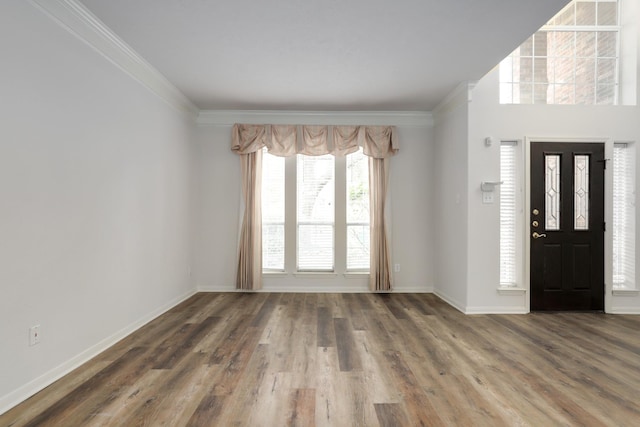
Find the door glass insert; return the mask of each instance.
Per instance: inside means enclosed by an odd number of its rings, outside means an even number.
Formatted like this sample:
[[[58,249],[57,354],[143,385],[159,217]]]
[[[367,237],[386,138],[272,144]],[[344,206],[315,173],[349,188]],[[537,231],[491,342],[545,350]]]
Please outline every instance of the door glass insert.
[[[546,230],[560,230],[560,225],[560,155],[556,154],[551,155],[547,154],[545,157],[545,226]]]
[[[574,226],[575,230],[589,230],[589,155],[574,155]]]

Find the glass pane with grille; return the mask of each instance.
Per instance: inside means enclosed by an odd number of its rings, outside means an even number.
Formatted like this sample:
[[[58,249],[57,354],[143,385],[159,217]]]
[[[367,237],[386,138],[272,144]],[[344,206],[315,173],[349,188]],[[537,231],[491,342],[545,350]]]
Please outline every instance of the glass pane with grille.
[[[263,152],[262,195],[262,261],[264,270],[275,270],[284,271],[284,262],[285,240],[284,236],[285,204],[285,183],[284,158],[271,155],[267,153],[265,148]]]
[[[561,195],[560,182],[560,155],[554,155],[545,155],[545,228],[552,231],[560,229],[560,199]]]
[[[297,260],[298,270],[313,271],[332,271],[334,267],[334,251],[335,167],[334,157],[330,155],[318,156],[297,155]]]
[[[516,219],[517,215],[516,206],[516,143],[501,143],[500,152],[500,179],[503,183],[500,187],[500,286],[515,286],[517,281],[516,274]]]
[[[618,26],[618,3],[614,0],[600,0],[580,1],[574,0],[553,18],[541,29],[515,50],[500,65],[500,103],[590,104],[616,104],[619,82],[619,70],[618,39],[620,30]],[[502,78],[509,75],[513,77],[506,79]],[[603,90],[598,89],[606,84]],[[534,84],[529,86],[521,83]]]
[[[574,155],[574,226],[575,230],[589,230],[589,155]]]
[[[357,152],[350,154],[346,157],[346,199],[347,245],[347,270],[368,270],[370,262],[370,236],[369,183],[368,157],[363,154],[362,147]]]

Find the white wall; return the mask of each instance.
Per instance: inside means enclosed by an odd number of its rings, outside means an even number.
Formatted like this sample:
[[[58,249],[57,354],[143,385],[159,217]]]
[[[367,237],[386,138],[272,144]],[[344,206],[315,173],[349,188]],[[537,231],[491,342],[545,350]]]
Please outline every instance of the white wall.
[[[392,158],[390,178],[391,204],[392,263],[400,263],[400,272],[395,274],[395,290],[399,292],[427,292],[433,290],[434,276],[434,248],[433,244],[434,212],[434,179],[432,131],[431,127],[399,126],[400,152]],[[230,151],[231,125],[200,126],[197,132],[199,166],[198,193],[200,218],[198,224],[196,279],[198,290],[233,290],[235,286],[237,239],[239,223],[238,215],[240,203],[240,173],[239,158]],[[288,275],[264,279],[264,291],[368,291],[366,277],[346,278],[341,275],[307,278]],[[335,118],[323,116],[323,120],[339,124],[344,119],[337,112]],[[277,119],[294,124],[300,118],[284,116]],[[306,123],[315,119],[310,116],[305,116]]]
[[[467,168],[469,160],[467,151],[468,131],[468,109],[467,90],[466,86],[458,88],[438,109],[435,116],[435,140],[434,187],[436,214],[436,222],[432,228],[436,271],[435,282],[435,293],[460,310],[464,310],[467,304],[467,285],[468,275],[467,266],[468,258],[466,246],[468,237],[468,200]]]
[[[522,311],[527,305],[528,294],[516,296],[500,295],[497,291],[499,280],[499,204],[483,205],[479,186],[482,180],[497,179],[499,175],[499,140],[535,138],[602,138],[607,140],[608,157],[611,155],[611,144],[615,141],[640,141],[640,108],[629,106],[591,106],[499,105],[498,100],[498,74],[497,68],[484,77],[474,88],[470,105],[469,159],[468,180],[471,191],[469,195],[470,229],[468,244],[469,260],[469,277],[474,277],[469,282],[469,301],[466,312]],[[610,312],[640,312],[640,299],[637,295],[615,296],[611,295],[610,259],[607,260],[607,281],[606,310]],[[611,215],[611,170],[609,167],[605,180],[608,184],[605,204],[610,223]],[[492,136],[497,142],[490,147],[485,147],[483,141],[486,136]],[[606,233],[609,237],[606,245],[608,259],[611,254],[610,233]]]
[[[192,184],[193,154],[190,142],[195,125],[64,29],[28,2],[15,0],[0,2],[0,100],[0,413],[122,336],[193,292],[188,270],[191,264]],[[41,324],[41,344],[28,346],[28,328]]]

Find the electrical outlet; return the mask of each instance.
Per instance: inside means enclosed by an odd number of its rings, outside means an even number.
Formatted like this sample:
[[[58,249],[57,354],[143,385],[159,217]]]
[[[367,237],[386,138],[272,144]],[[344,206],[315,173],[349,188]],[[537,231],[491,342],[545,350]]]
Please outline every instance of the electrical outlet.
[[[394,266],[394,272],[400,272],[400,264],[398,263],[397,262]]]
[[[33,346],[39,343],[40,341],[40,325],[34,325],[36,326],[32,326],[29,330],[29,346]]]
[[[482,192],[482,203],[485,204],[493,204],[494,202],[494,196],[493,192]]]

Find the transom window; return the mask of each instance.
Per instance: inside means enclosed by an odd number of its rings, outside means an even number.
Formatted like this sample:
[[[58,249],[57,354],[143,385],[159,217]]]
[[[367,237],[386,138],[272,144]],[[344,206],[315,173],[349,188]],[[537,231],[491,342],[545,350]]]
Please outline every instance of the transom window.
[[[613,105],[618,103],[619,89],[619,4],[617,0],[574,0],[504,60],[500,63],[500,103],[507,104],[599,104]]]

